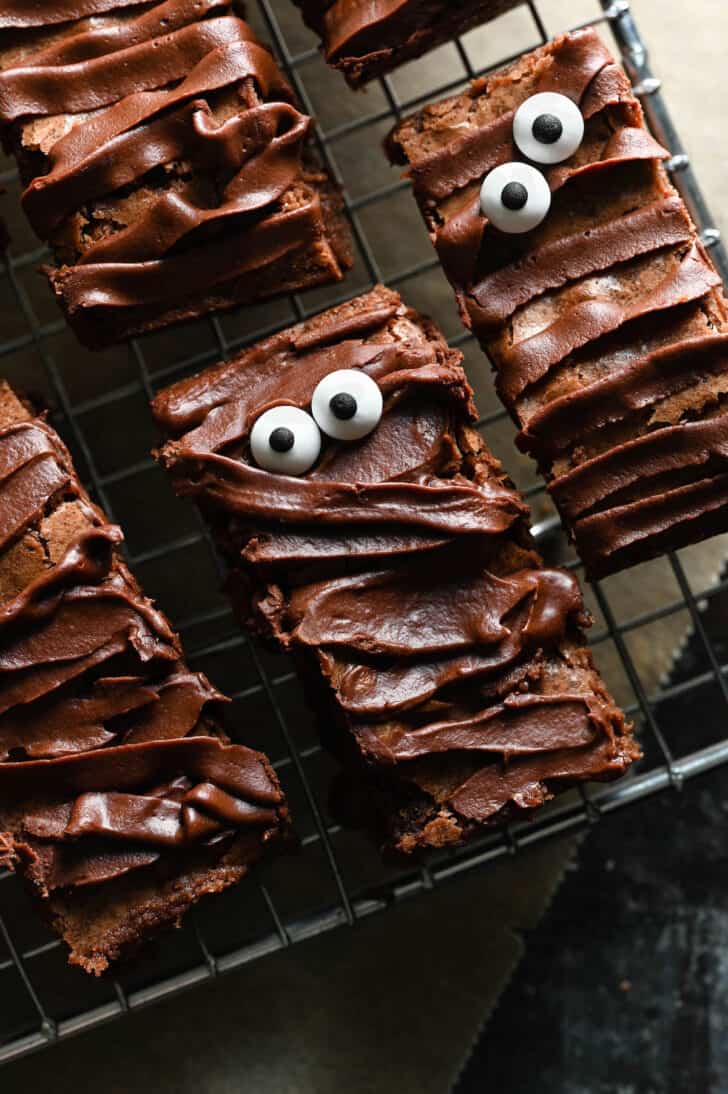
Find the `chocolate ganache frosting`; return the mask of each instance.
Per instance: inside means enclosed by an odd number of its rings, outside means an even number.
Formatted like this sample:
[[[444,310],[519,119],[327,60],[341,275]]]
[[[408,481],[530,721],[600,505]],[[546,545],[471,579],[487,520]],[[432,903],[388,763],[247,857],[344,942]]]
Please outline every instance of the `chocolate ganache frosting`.
[[[179,493],[194,498],[208,518],[232,570],[231,588],[245,620],[280,647],[294,651],[326,724],[326,738],[342,756],[372,766],[381,778],[394,780],[405,800],[425,799],[415,835],[388,837],[400,850],[458,840],[505,813],[543,801],[560,781],[620,774],[638,752],[628,729],[593,668],[579,629],[587,620],[576,578],[564,571],[545,568],[532,547],[527,530],[527,509],[474,429],[477,415],[458,353],[449,349],[433,325],[405,308],[395,292],[381,288],[266,341],[237,358],[160,393],[152,406],[158,423],[172,438],[158,454]],[[350,400],[359,371],[377,383],[383,402],[382,416],[364,438],[353,441],[322,435],[320,456],[307,471],[285,474],[257,466],[251,448],[252,428],[273,410],[317,413],[319,390],[333,378]],[[296,417],[291,422],[289,445],[296,452]],[[500,789],[482,793],[475,788],[495,782]]]
[[[22,872],[45,902],[72,950],[71,960],[98,972],[139,934],[181,914],[179,903],[167,914],[128,887],[120,900],[115,883],[138,874],[141,890],[151,884],[148,870],[156,864],[167,877],[183,877],[192,855],[199,871],[200,896],[207,883],[210,892],[232,882],[281,829],[286,810],[278,783],[264,756],[242,746],[227,744],[218,717],[224,698],[203,675],[187,668],[178,638],[161,612],[144,596],[119,554],[123,536],[86,495],[60,438],[42,417],[32,417],[6,386],[0,392],[0,863]],[[240,858],[225,884],[214,876],[216,864],[231,853]],[[92,886],[100,917],[96,920],[73,894]]]
[[[651,137],[627,77],[594,31],[586,30],[561,37],[501,72],[475,82],[467,93],[425,110],[396,129],[387,143],[393,160],[408,163],[413,188],[445,270],[455,288],[463,321],[474,330],[495,366],[498,391],[520,429],[519,445],[535,456],[590,575],[600,576],[728,528],[728,374],[725,351],[728,311],[718,275],[698,237],[685,204],[669,182],[661,162],[669,153]],[[530,154],[547,186],[551,203],[538,225],[523,231],[515,218],[509,231],[496,227],[488,217],[486,201],[498,172],[522,174]],[[584,136],[563,155],[542,150],[528,132],[525,153],[520,118],[537,112],[544,101],[561,132],[576,103]]]
[[[305,22],[321,36],[323,54],[329,63],[343,72],[351,86],[357,87],[385,73],[482,23],[494,18],[515,5],[518,0],[294,0],[301,9]]]
[[[213,292],[239,294],[243,281],[288,261],[290,276],[301,278],[297,265],[307,259],[311,282],[341,276],[339,260],[348,265],[345,245],[338,239],[338,258],[327,240],[320,188],[328,184],[306,150],[311,118],[301,113],[270,52],[256,40],[249,26],[231,12],[230,0],[176,0],[140,5],[98,1],[61,5],[69,21],[56,29],[42,5],[4,8],[0,28],[51,27],[42,38],[27,29],[6,43],[0,34],[0,126],[4,126],[7,146],[17,154],[26,186],[22,204],[36,233],[53,245],[58,264],[48,270],[54,290],[71,318],[92,338],[94,321],[110,319],[112,334],[158,324],[179,307],[201,310],[200,302]],[[332,232],[339,232],[333,189],[327,198]],[[97,322],[99,338],[104,339],[103,324]]]

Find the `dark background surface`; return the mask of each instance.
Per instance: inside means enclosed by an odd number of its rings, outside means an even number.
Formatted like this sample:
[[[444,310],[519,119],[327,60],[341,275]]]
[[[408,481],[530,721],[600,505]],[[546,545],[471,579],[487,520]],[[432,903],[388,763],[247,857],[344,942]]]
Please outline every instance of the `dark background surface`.
[[[537,1089],[560,1094],[724,1094],[728,1087],[728,773],[720,769],[679,791],[661,795],[601,822],[581,846],[577,870],[571,871],[546,917],[526,938],[526,956],[455,1089],[455,1094],[476,1094],[486,1090],[520,1094]],[[697,748],[715,729],[715,718],[723,717],[711,684],[660,712],[672,741],[685,740]],[[728,596],[717,597],[703,616],[723,665],[728,661]],[[673,675],[673,682],[702,670],[706,662],[700,641],[691,637]]]

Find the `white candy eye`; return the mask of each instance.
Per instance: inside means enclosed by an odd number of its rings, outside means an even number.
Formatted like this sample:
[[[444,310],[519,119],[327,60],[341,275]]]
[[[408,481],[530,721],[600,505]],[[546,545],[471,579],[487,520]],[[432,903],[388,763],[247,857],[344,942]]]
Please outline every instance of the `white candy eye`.
[[[481,190],[480,203],[482,212],[495,227],[504,233],[519,234],[527,232],[538,226],[548,213],[551,203],[551,194],[548,183],[542,173],[532,166],[517,161],[500,165],[494,169],[486,176]]]
[[[321,447],[321,437],[319,429],[311,416],[299,408],[281,405],[265,411],[254,423],[250,436],[251,453],[256,464],[266,471],[294,476],[303,474],[313,466],[319,456]]]
[[[313,394],[311,407],[313,416],[323,432],[337,440],[350,441],[357,440],[372,432],[381,419],[383,406],[381,390],[375,381],[364,372],[352,369],[342,369],[330,373],[319,382]]]
[[[570,99],[558,93],[544,92],[530,97],[520,106],[515,115],[513,127],[514,140],[522,154],[532,161],[547,165],[560,163],[572,156],[580,147],[584,134],[584,119],[578,106]]]

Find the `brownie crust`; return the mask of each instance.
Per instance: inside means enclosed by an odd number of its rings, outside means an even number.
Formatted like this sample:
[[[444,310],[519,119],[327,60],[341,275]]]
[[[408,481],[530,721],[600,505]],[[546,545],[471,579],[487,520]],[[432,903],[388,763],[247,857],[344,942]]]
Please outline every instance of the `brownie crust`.
[[[32,16],[12,4],[0,24],[0,128],[6,148],[16,157],[25,186],[23,205],[34,230],[50,244],[55,260],[44,270],[58,300],[82,342],[95,347],[210,312],[340,279],[351,264],[350,242],[340,194],[318,161],[311,139],[311,119],[300,111],[270,52],[257,41],[248,25],[233,13],[231,0],[172,0],[141,4],[92,0],[82,5],[62,5],[69,20],[60,22],[40,4]]]
[[[606,691],[584,645],[582,627],[588,622],[574,576],[544,566],[529,537],[527,508],[474,428],[477,416],[459,353],[449,348],[433,324],[405,307],[397,294],[382,287],[314,318],[159,394],[152,409],[168,440],[158,454],[179,493],[195,500],[206,516],[231,569],[230,590],[242,621],[272,643],[294,653],[329,747],[376,790],[369,802],[385,847],[404,853],[460,842],[513,813],[532,810],[571,782],[619,776],[640,753],[623,716]],[[299,477],[268,472],[254,463],[250,433],[262,410],[276,405],[308,408],[320,382],[339,369],[361,370],[381,388],[383,415],[372,432],[354,443],[324,438],[320,459]]]
[[[186,910],[207,893],[215,893],[239,880],[287,827],[287,808],[275,774],[264,755],[228,742],[219,719],[225,700],[202,674],[189,671],[177,636],[161,612],[144,595],[120,556],[122,534],[89,499],[57,434],[5,385],[0,385],[0,771],[0,864],[23,875],[50,921],[69,947],[69,961],[96,975],[165,926],[178,924]]]
[[[519,428],[518,445],[535,458],[591,578],[600,577],[728,529],[728,310],[719,277],[697,234],[685,204],[670,183],[662,162],[669,154],[651,137],[626,75],[593,30],[565,35],[457,96],[430,106],[397,127],[386,144],[392,161],[406,165],[430,235],[457,296],[462,319],[474,332],[495,367],[497,390]],[[501,164],[526,162],[513,137],[513,113],[534,94],[556,91],[577,103],[584,121],[584,138],[571,158],[541,169],[551,190],[551,206],[542,224],[520,235],[498,231],[481,210],[481,183]]]
[[[417,58],[513,8],[521,0],[377,0],[363,4],[355,0],[293,0],[301,9],[304,21],[321,38],[321,49],[328,63],[343,73],[350,87],[359,88],[375,78],[390,73],[406,62]]]

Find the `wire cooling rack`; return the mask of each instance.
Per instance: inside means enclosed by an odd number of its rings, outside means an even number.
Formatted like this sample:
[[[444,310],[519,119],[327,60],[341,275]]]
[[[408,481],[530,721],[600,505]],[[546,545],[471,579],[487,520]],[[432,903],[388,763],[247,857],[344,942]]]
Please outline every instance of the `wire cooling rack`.
[[[250,18],[279,54],[306,107],[319,118],[321,154],[343,187],[358,254],[356,268],[345,284],[157,334],[96,356],[81,349],[67,330],[36,267],[45,258],[18,211],[20,185],[9,161],[0,162],[3,208],[13,242],[0,271],[0,375],[46,402],[98,501],[125,527],[131,562],[149,594],[156,596],[181,632],[192,664],[234,697],[229,719],[230,733],[271,754],[293,807],[303,850],[204,906],[118,977],[97,982],[66,966],[64,949],[39,920],[17,878],[0,874],[0,1062],[27,1053],[329,929],[357,921],[524,846],[593,823],[600,815],[671,787],[728,761],[728,689],[723,647],[712,646],[703,621],[728,592],[728,577],[705,578],[718,571],[725,539],[673,555],[593,586],[586,595],[596,622],[591,637],[596,659],[616,697],[638,722],[646,760],[622,782],[565,794],[530,821],[493,833],[461,851],[435,854],[424,867],[391,868],[359,834],[342,831],[327,814],[327,791],[336,767],[317,743],[315,727],[288,659],[260,649],[239,634],[219,587],[219,573],[211,545],[191,508],[179,502],[147,454],[155,439],[146,402],[157,389],[273,331],[382,281],[400,288],[409,302],[434,316],[463,352],[485,416],[481,427],[533,504],[536,532],[547,554],[579,570],[532,468],[512,447],[512,427],[497,404],[483,357],[458,324],[449,288],[439,270],[406,185],[387,166],[379,143],[398,116],[535,46],[568,27],[543,23],[549,0],[533,1],[357,95],[324,65],[289,0],[262,0]],[[728,263],[685,152],[668,115],[628,5],[624,0],[559,0],[557,20],[568,8],[579,25],[594,24],[613,34],[658,138],[673,153],[669,166],[725,279]],[[661,722],[661,710],[698,693],[711,698],[711,727],[692,726],[680,735]],[[672,679],[664,670],[689,632],[700,650],[691,674]]]

